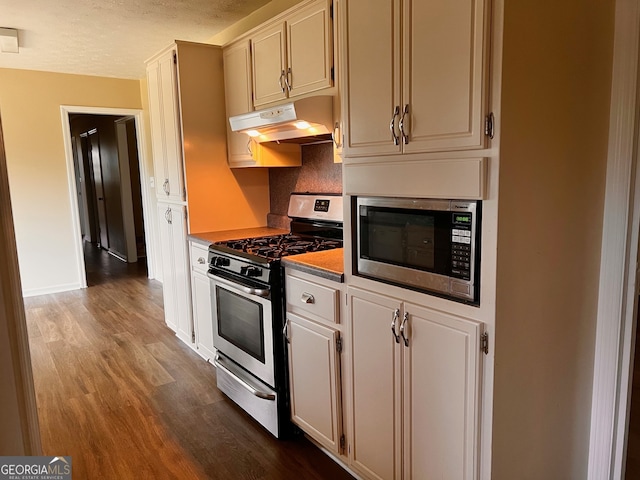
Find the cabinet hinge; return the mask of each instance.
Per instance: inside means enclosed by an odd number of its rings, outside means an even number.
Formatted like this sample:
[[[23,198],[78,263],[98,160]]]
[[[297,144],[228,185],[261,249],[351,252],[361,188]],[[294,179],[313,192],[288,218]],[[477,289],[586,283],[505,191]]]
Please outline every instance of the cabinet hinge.
[[[332,82],[333,81],[335,80],[335,72],[334,67],[331,67],[330,74]]]
[[[173,52],[173,60],[174,64],[177,64],[177,53],[175,52]]]
[[[194,342],[195,344],[196,339],[195,330],[192,330],[191,339],[193,344]]]
[[[492,139],[494,138],[495,128],[495,120],[493,112],[490,112],[485,118],[485,135]]]
[[[343,452],[344,452],[345,449],[346,439],[344,434],[342,434],[340,438],[339,445],[340,451]]]
[[[484,354],[488,354],[489,350],[489,336],[486,332],[481,335],[481,350]]]
[[[338,337],[336,341],[336,349],[338,353],[342,353],[343,349],[343,342],[341,337]]]

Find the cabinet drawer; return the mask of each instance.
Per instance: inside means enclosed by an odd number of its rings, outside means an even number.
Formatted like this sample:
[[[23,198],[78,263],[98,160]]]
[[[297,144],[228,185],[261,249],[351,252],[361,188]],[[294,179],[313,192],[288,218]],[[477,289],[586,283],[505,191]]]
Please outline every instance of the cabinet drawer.
[[[329,321],[333,323],[338,323],[338,315],[337,304],[338,290],[327,287],[287,275],[286,278],[286,293],[287,311],[305,312]]]
[[[208,267],[208,248],[198,243],[194,242],[190,242],[191,247],[190,250],[190,262],[191,268],[195,271],[200,272],[206,274]]]

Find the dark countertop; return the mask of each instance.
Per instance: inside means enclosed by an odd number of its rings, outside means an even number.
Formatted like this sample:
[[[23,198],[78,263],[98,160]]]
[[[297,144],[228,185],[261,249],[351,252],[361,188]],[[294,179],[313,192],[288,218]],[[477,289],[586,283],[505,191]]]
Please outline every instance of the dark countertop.
[[[213,243],[221,241],[265,236],[272,235],[286,234],[290,231],[268,227],[256,227],[252,228],[209,232],[197,233],[188,234],[189,240],[195,241],[204,245],[208,246]]]
[[[343,248],[300,254],[281,258],[281,263],[287,268],[294,269],[343,284],[344,278]]]

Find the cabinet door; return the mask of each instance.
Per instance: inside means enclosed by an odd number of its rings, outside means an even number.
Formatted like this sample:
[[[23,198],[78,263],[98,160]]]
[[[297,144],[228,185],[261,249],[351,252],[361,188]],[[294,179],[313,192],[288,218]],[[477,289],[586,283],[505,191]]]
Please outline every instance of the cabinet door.
[[[167,179],[166,170],[166,154],[164,142],[163,128],[161,83],[159,62],[153,62],[147,66],[147,79],[149,103],[149,111],[151,132],[153,163],[157,196],[167,197],[162,188]]]
[[[339,334],[336,330],[325,327],[287,312],[287,318],[291,406],[291,420],[331,452],[339,454],[340,438],[342,434],[340,404],[339,361],[336,348],[336,341]]]
[[[399,317],[400,303],[393,299],[349,288],[350,321],[352,345],[350,374],[352,391],[349,409],[351,420],[351,446],[350,453],[351,467],[361,473],[367,478],[388,480],[401,478],[401,345],[395,342],[391,329],[392,320]]]
[[[393,136],[389,126],[396,108],[401,106],[400,65],[400,1],[380,0],[349,0],[346,5],[347,39],[347,56],[345,78],[347,86],[346,103],[345,146],[345,156],[388,154],[399,153],[401,149],[400,143],[394,145]],[[399,136],[397,128],[394,135]]]
[[[332,33],[330,13],[330,2],[326,0],[320,0],[289,17],[286,22],[287,28],[287,72],[290,89],[289,98],[326,88],[331,86],[332,82],[331,70],[333,66]]]
[[[174,262],[173,241],[170,220],[171,208],[169,204],[163,203],[157,203],[159,235],[162,269],[163,297],[165,324],[175,332],[177,329],[177,320],[178,316],[177,311],[176,295],[174,294],[175,288]]]
[[[223,52],[225,92],[225,98],[227,117],[246,113],[252,110],[251,62],[249,41],[245,40],[225,48]],[[245,166],[246,162],[254,163],[248,146],[250,137],[243,133],[232,132],[227,122],[228,158],[229,166]]]
[[[426,479],[436,478],[468,480],[477,478],[477,454],[479,385],[481,360],[480,339],[482,324],[409,304],[405,304],[406,319],[405,332],[410,346],[402,349],[404,353],[404,458],[405,478]]]
[[[213,359],[215,355],[215,349],[213,343],[213,322],[210,286],[209,278],[205,275],[196,272],[192,272],[192,301],[194,322],[194,326],[196,333],[197,348],[201,355],[208,359]]]
[[[408,113],[405,119],[405,130],[408,134],[409,143],[402,146],[404,152],[418,152],[478,148],[484,146],[485,82],[485,0],[403,0],[403,108],[408,105]]]
[[[256,33],[251,39],[253,78],[253,103],[256,108],[265,104],[287,98],[287,90],[285,84],[285,76],[286,72],[285,61],[286,57],[285,50],[285,23],[278,23],[272,26],[265,28]]]
[[[192,335],[193,331],[192,321],[191,300],[190,270],[189,266],[186,218],[186,207],[182,206],[171,205],[169,220],[172,239],[172,244],[174,287],[173,296],[175,294],[177,334],[183,341],[189,344],[193,343]]]
[[[163,130],[166,158],[166,178],[168,182],[166,188],[166,199],[173,201],[184,201],[185,197],[180,120],[176,64],[175,50],[171,50],[158,60],[161,85],[161,103],[163,123]]]
[[[159,199],[170,201],[183,201],[185,196],[179,104],[177,85],[176,58],[176,49],[170,49],[147,66],[147,73],[152,143],[154,162],[154,174],[156,178],[156,193]]]
[[[165,321],[169,327],[177,333],[178,337],[187,343],[192,343],[192,330],[191,291],[187,247],[186,207],[158,202],[158,211],[162,265],[163,294],[165,317]]]

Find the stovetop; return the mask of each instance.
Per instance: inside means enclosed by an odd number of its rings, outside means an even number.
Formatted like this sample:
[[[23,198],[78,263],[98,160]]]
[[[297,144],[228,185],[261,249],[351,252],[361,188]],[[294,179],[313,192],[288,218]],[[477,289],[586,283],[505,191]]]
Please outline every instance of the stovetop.
[[[270,261],[277,260],[286,256],[318,251],[334,249],[342,247],[342,241],[333,239],[306,237],[293,234],[284,234],[282,235],[277,235],[217,242],[211,247],[215,250],[227,252],[231,253],[236,252],[242,252],[244,257],[253,256]]]

